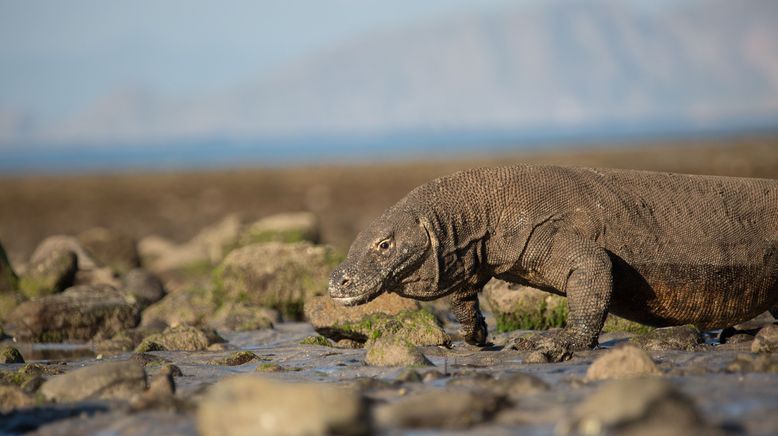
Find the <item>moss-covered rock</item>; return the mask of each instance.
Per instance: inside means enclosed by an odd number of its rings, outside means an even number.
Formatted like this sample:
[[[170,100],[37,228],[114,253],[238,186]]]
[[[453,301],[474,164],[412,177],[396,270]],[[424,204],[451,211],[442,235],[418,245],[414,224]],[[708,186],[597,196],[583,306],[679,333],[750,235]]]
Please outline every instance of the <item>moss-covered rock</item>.
[[[145,308],[152,304],[157,302],[163,298],[166,294],[164,286],[161,280],[154,274],[144,269],[139,268],[128,271],[123,278],[122,291],[134,297],[141,307]]]
[[[268,373],[283,372],[287,370],[279,364],[273,363],[268,362],[266,363],[262,363],[256,366],[256,372],[264,372]]]
[[[9,346],[4,346],[0,348],[0,364],[10,364],[23,363],[25,362],[23,357],[19,350],[13,347]]]
[[[127,399],[144,391],[147,387],[147,379],[144,367],[133,361],[120,361],[97,364],[74,370],[50,379],[41,386],[40,392],[46,400],[60,402],[70,402],[91,399]]]
[[[369,341],[366,345],[367,351],[365,359],[366,364],[374,366],[403,366],[407,367],[430,366],[431,362],[424,356],[414,344],[401,335],[392,334],[388,334]]]
[[[274,242],[292,243],[306,241],[313,243],[319,243],[319,224],[315,214],[308,212],[299,212],[295,213],[285,213],[269,216],[261,219],[245,227],[242,232],[238,240],[239,247],[257,243]]]
[[[123,293],[108,285],[74,286],[62,293],[23,302],[8,315],[4,327],[8,334],[19,340],[37,342],[85,341],[91,339],[99,334],[103,337],[112,337],[120,331],[136,327],[140,318],[134,299],[128,299]]]
[[[332,343],[328,339],[323,336],[317,335],[312,335],[303,339],[300,343],[302,345],[316,345],[328,347],[333,347]]]
[[[704,342],[701,333],[699,329],[692,325],[670,327],[655,329],[645,334],[632,337],[629,342],[647,351],[683,350],[688,351],[697,351],[705,348]]]
[[[403,337],[412,344],[421,346],[434,345],[449,345],[451,340],[433,314],[423,309],[402,311],[394,315],[388,315],[384,313],[376,313],[367,315],[357,321],[338,323],[328,328],[316,329],[322,334],[336,341],[348,339],[361,343],[387,335],[395,335]]]
[[[317,296],[307,299],[304,306],[305,316],[317,332],[336,341],[350,334],[340,331],[338,326],[345,324],[358,324],[365,318],[379,313],[392,316],[407,311],[419,310],[419,303],[413,300],[401,297],[394,294],[383,294],[366,304],[350,307],[344,306],[336,303],[328,296]]]
[[[613,315],[608,315],[605,322],[602,330],[604,333],[623,332],[637,334],[646,334],[656,329],[654,327],[648,326]]]
[[[560,328],[566,325],[568,313],[567,298],[522,285],[509,283],[496,279],[489,282],[484,290],[483,297],[485,309],[493,311],[497,322],[496,332],[504,332],[516,330],[544,330],[552,328]],[[639,334],[651,332],[654,328],[621,318],[613,315],[608,315],[602,332],[625,332]]]
[[[133,238],[126,234],[104,228],[92,228],[81,233],[77,237],[82,246],[93,256],[98,263],[109,268],[116,273],[121,275],[125,274],[131,270],[140,267],[140,258],[138,253],[136,241]]]
[[[236,246],[242,223],[237,215],[228,215],[218,222],[204,228],[188,242],[178,245],[159,237],[151,236],[141,239],[138,244],[138,249],[144,265],[151,270],[158,273],[179,270],[190,265],[206,264],[211,266],[219,263],[229,251]]]
[[[303,303],[309,297],[325,294],[331,270],[341,260],[330,247],[316,246],[306,242],[291,244],[273,242],[251,245],[232,251],[216,269],[213,275],[215,301],[217,305],[227,301],[233,301],[276,309],[287,319],[298,320],[303,319]]]
[[[254,353],[249,351],[239,351],[231,354],[223,358],[210,361],[210,363],[215,365],[238,366],[256,360],[261,360],[261,358]]]
[[[141,326],[166,326],[189,325],[197,326],[207,324],[207,318],[217,310],[210,291],[204,288],[188,288],[169,293],[159,301],[146,308],[142,313]]]
[[[139,353],[153,351],[200,351],[205,350],[212,344],[226,342],[215,331],[208,329],[203,329],[190,326],[180,325],[182,326],[170,327],[161,333],[150,335],[144,339],[135,351]]]
[[[273,328],[275,322],[280,322],[280,315],[276,310],[262,307],[253,307],[244,303],[234,302],[226,302],[210,317],[208,323],[211,327],[221,331],[246,331]]]
[[[76,254],[72,251],[64,249],[56,249],[40,254],[29,265],[19,281],[19,289],[28,297],[37,297],[49,295],[61,292],[74,283],[78,266]]]
[[[18,289],[18,278],[13,269],[1,243],[0,246],[0,294],[14,291]]]
[[[21,303],[26,300],[26,297],[17,291],[6,291],[4,292],[0,292],[0,322],[6,319],[7,316]],[[0,327],[0,337],[2,337],[2,330]]]
[[[565,326],[568,312],[567,303],[565,298],[522,285],[508,283],[494,278],[484,289],[483,295],[486,308],[493,312],[497,321],[496,332],[505,332],[519,329],[526,330],[542,330]]]

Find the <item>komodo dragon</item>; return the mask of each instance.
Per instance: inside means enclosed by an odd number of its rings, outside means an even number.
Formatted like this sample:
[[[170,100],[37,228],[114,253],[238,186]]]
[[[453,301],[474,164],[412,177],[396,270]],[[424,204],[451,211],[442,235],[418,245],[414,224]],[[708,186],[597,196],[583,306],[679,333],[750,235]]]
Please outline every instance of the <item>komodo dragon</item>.
[[[693,324],[703,329],[726,327],[749,319],[778,304],[778,180],[705,176],[626,170],[521,165],[467,170],[420,185],[370,224],[354,241],[344,262],[333,271],[329,285],[330,296],[343,305],[364,304],[385,291],[424,301],[450,295],[453,312],[461,324],[464,341],[478,346],[487,343],[487,328],[479,308],[477,294],[492,277],[527,285],[568,298],[569,312],[566,328],[555,334],[537,335],[519,342],[525,348],[559,356],[574,350],[595,347],[607,313],[652,326]]]

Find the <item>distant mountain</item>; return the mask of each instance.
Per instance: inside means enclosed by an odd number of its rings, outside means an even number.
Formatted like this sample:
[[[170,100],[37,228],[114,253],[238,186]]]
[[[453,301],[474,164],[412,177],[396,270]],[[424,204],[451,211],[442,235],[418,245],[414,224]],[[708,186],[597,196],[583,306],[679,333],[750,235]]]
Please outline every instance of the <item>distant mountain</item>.
[[[649,10],[614,1],[579,2],[557,1],[522,5],[503,13],[461,17],[385,32],[323,52],[219,94],[195,96],[188,101],[165,98],[143,90],[126,90],[110,96],[70,119],[22,135],[66,142],[154,141],[205,137],[252,138],[328,135],[382,135],[399,132],[509,131],[513,132],[632,125],[670,125],[697,129],[716,128],[729,123],[778,123],[778,2],[773,0],[727,1],[679,1],[676,6]]]

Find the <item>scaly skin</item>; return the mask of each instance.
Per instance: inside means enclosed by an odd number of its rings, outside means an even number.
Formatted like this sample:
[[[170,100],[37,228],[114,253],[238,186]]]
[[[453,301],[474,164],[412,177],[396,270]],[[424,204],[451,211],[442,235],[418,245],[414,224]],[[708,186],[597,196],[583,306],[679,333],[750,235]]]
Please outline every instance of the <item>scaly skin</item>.
[[[452,311],[460,322],[467,343],[484,345],[487,331],[476,298],[485,283],[493,277],[530,286],[568,297],[569,314],[567,327],[555,336],[539,335],[518,341],[519,349],[537,348],[559,358],[573,350],[595,347],[607,312],[651,326],[694,324],[704,329],[730,326],[749,319],[778,304],[778,180],[685,175],[639,171],[535,166],[471,169],[421,185],[379,217],[356,238],[345,261],[331,274],[330,295],[342,304],[363,304],[385,291],[425,301],[452,294]]]

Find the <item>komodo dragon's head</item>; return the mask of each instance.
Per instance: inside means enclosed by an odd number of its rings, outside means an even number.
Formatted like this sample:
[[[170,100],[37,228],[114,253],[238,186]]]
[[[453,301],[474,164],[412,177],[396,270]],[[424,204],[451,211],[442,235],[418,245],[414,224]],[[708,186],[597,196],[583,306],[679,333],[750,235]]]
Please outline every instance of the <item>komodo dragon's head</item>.
[[[404,209],[399,204],[384,213],[359,234],[351,246],[345,260],[333,271],[329,283],[329,293],[336,302],[350,306],[367,303],[384,292],[395,292],[403,296],[419,299],[431,299],[436,298],[438,267],[434,236],[429,231],[427,221]]]

